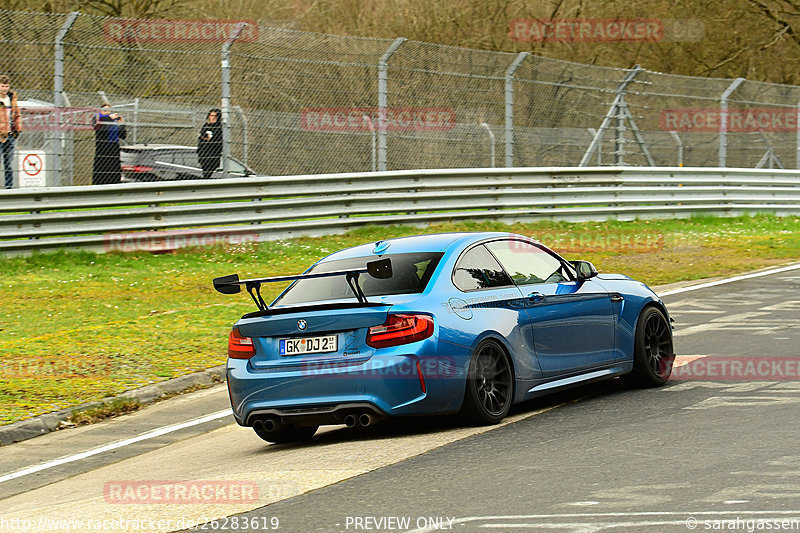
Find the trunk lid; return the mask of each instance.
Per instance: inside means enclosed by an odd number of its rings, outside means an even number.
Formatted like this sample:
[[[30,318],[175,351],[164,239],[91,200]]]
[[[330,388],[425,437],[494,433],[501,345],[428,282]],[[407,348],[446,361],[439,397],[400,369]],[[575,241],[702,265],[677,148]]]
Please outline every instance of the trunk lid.
[[[369,327],[383,324],[386,320],[390,305],[371,304],[360,306],[299,306],[295,308],[276,309],[274,314],[259,316],[245,316],[236,325],[243,336],[252,338],[257,352],[250,360],[250,365],[255,369],[267,370],[328,363],[359,362],[369,358],[375,350],[364,343]],[[286,344],[306,347],[323,351],[291,353],[294,349]]]

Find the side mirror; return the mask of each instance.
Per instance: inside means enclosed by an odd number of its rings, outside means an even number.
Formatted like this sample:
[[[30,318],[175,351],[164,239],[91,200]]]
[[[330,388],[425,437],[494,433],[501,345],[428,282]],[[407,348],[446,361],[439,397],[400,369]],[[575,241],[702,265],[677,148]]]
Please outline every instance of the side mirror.
[[[582,281],[594,277],[598,275],[598,271],[591,262],[585,261],[570,261],[571,265],[576,269],[577,275],[577,280]]]

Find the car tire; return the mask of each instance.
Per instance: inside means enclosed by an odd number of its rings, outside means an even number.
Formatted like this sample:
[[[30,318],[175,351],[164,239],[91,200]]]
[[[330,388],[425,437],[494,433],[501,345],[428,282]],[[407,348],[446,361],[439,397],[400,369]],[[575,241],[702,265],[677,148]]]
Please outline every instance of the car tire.
[[[272,431],[267,431],[260,427],[253,428],[256,434],[265,441],[277,444],[305,441],[311,439],[318,429],[318,426],[306,426],[288,425]]]
[[[641,312],[637,325],[634,346],[633,371],[626,377],[626,382],[633,386],[642,388],[662,386],[667,382],[671,374],[674,357],[673,342],[671,328],[663,312],[655,306],[648,306]]]
[[[507,415],[513,400],[513,372],[509,356],[501,345],[493,340],[483,340],[476,349],[470,362],[465,390],[464,403],[460,414],[466,422],[476,425],[490,425],[499,423]]]

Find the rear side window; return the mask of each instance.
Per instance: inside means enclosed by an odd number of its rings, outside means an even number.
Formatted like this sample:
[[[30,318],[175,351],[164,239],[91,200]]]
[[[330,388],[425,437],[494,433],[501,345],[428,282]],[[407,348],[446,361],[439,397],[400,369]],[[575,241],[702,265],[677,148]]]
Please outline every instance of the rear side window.
[[[426,252],[386,255],[381,258],[391,258],[393,275],[388,279],[377,279],[365,273],[360,275],[359,284],[366,297],[377,296],[420,293],[425,289],[442,254]],[[344,299],[355,299],[353,292],[347,283],[344,275],[325,278],[298,280],[276,301],[274,305],[290,305]],[[317,265],[310,271],[315,273],[364,268],[367,262],[380,259],[374,256],[325,262]]]
[[[503,240],[491,242],[486,245],[502,264],[517,285],[523,285],[569,281],[569,275],[565,270],[563,264],[555,257],[543,249],[530,243],[517,240]]]
[[[497,261],[482,244],[469,250],[460,257],[453,273],[453,284],[462,291],[469,291],[490,288],[512,286],[512,281]]]

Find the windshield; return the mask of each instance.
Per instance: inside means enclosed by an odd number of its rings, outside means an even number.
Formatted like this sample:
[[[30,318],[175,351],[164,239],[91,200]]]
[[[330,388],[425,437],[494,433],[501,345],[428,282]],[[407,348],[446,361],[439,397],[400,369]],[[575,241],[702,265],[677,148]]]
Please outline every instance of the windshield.
[[[392,268],[392,277],[387,279],[377,279],[365,273],[360,275],[359,283],[366,297],[390,295],[422,293],[443,253],[426,252],[388,255],[380,258],[391,258]],[[289,287],[285,293],[276,301],[274,305],[292,305],[315,302],[344,299],[355,299],[353,292],[347,283],[344,275],[323,278],[299,280]],[[371,256],[319,263],[309,271],[316,273],[364,268],[367,262],[374,261],[377,257]]]

